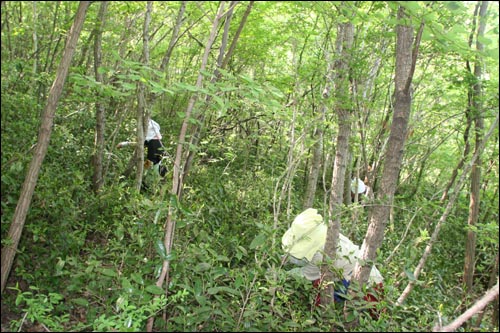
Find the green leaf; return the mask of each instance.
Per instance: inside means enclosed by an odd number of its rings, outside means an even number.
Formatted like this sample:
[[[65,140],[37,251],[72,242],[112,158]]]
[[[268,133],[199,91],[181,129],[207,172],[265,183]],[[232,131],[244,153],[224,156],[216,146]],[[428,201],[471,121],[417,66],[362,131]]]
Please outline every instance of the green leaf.
[[[71,302],[75,303],[76,305],[85,306],[85,307],[89,305],[89,303],[86,299],[82,298],[74,298],[76,299],[72,299]]]
[[[209,263],[203,262],[204,263],[200,263],[195,267],[195,271],[200,272],[205,271],[211,268],[211,265]]]
[[[206,305],[207,299],[205,296],[201,295],[195,295],[195,298],[198,303],[202,306]]]
[[[241,294],[236,290],[228,287],[223,286],[221,287],[214,287],[210,288],[207,290],[208,294],[213,295],[214,295],[222,291],[224,291],[231,294],[237,295]]]
[[[131,284],[129,280],[125,278],[123,278],[122,281],[122,288],[128,293],[133,293],[134,289]]]
[[[249,247],[251,248],[249,249],[254,249],[260,246],[264,243],[266,239],[266,235],[262,233],[261,233],[255,237],[251,243]]]
[[[412,272],[407,269],[404,270],[404,271],[407,276],[408,277],[410,281],[416,281],[416,279],[413,273],[414,272]]]
[[[116,271],[112,269],[106,268],[104,268],[100,270],[101,274],[105,275],[106,276],[113,277],[117,277],[118,275]]]
[[[219,255],[217,257],[217,261],[220,261],[229,262],[230,260],[227,256]]]
[[[140,274],[138,273],[133,273],[130,275],[133,281],[141,285],[144,285],[145,284],[144,280]]]
[[[166,252],[166,249],[162,240],[161,239],[157,239],[157,240],[155,243],[155,248],[157,252],[163,260],[168,260]]]
[[[146,291],[152,294],[159,295],[164,294],[164,290],[161,288],[155,285],[150,285],[145,288]]]

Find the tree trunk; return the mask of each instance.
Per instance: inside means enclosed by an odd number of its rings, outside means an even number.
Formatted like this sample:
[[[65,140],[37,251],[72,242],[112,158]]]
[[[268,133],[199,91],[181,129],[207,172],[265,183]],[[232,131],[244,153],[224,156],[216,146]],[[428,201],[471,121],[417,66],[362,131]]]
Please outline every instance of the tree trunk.
[[[164,245],[168,256],[171,252],[176,221],[174,215],[175,207],[171,204],[180,200],[183,187],[183,173],[181,167],[186,135],[192,112],[198,96],[195,92],[189,101],[185,116],[181,127],[176,152],[173,168],[173,174],[171,194],[173,199],[169,207],[164,237]],[[203,75],[207,65],[209,55],[214,42],[221,17],[225,6],[225,2],[221,2],[217,13],[214,19],[209,37],[205,49],[196,84],[197,89],[202,87]],[[168,298],[168,287],[170,260],[164,260],[161,272],[156,285],[161,288],[166,281],[165,293]],[[154,321],[154,317],[150,317],[147,322],[147,331],[152,332]]]
[[[103,185],[104,181],[103,168],[103,163],[105,144],[104,131],[105,133],[105,109],[101,99],[104,97],[98,94],[96,104],[96,123],[95,146],[95,150],[93,160],[94,171],[93,178],[93,188],[95,193],[98,193]],[[94,69],[96,80],[96,82],[103,83],[103,75],[99,71],[102,61],[101,59],[102,55],[102,33],[105,22],[105,17],[107,9],[108,1],[103,1],[101,4],[96,25],[94,36],[95,36],[94,53]]]
[[[339,128],[337,137],[335,157],[333,169],[332,183],[329,204],[328,228],[325,249],[325,254],[327,258],[335,258],[340,229],[340,220],[343,202],[345,174],[349,155],[349,143],[351,132],[351,117],[352,111],[348,105],[350,88],[349,76],[351,52],[354,36],[354,27],[351,22],[339,24],[336,43],[336,50],[334,68],[335,77],[333,82],[336,84],[335,90],[336,100],[335,112],[338,116]],[[321,269],[323,278],[326,282],[334,281],[334,273],[330,266],[329,260],[326,260],[322,265]],[[328,304],[334,301],[332,297],[334,287],[331,283],[327,283],[325,290],[321,294],[321,300],[322,304]]]
[[[476,232],[473,230],[477,222],[479,213],[480,197],[481,167],[481,156],[478,155],[476,162],[472,167],[471,176],[470,198],[468,222],[466,246],[464,269],[464,275],[463,279],[466,287],[466,294],[472,290],[473,282],[476,241]],[[482,96],[481,80],[482,70],[482,63],[478,58],[475,63],[474,72],[475,82],[473,86],[472,102],[471,109],[474,116],[475,124],[475,154],[482,144],[481,140],[483,135],[484,125],[481,102]],[[484,34],[486,23],[486,18],[488,3],[487,1],[482,1],[479,13],[479,25],[476,40],[476,47],[479,54],[483,52],[483,46],[479,39],[484,38]]]
[[[469,172],[479,156],[484,149],[486,143],[493,133],[498,124],[499,118],[499,114],[497,114],[495,120],[491,125],[486,135],[481,141],[481,145],[473,155],[469,164],[465,167],[459,180],[456,184],[445,210],[436,225],[435,229],[417,266],[413,274],[415,280],[411,280],[395,304],[400,305],[402,304],[411,291],[421,272],[431,251],[434,244],[437,240],[441,226],[443,225],[451,211],[463,185]]]
[[[8,278],[23,229],[27,214],[38,178],[41,165],[46,155],[53,126],[53,120],[55,115],[57,104],[61,94],[75,50],[90,2],[88,1],[81,1],[72,27],[69,32],[65,49],[61,62],[57,71],[55,80],[50,90],[46,106],[43,112],[38,136],[38,140],[30,166],[23,185],[18,203],[15,210],[12,223],[10,227],[8,237],[11,240],[3,247],[1,255],[1,290],[2,294]]]
[[[376,251],[381,246],[396,188],[400,170],[412,102],[411,91],[411,85],[417,57],[420,38],[423,27],[422,24],[412,52],[413,30],[412,25],[397,25],[396,63],[395,86],[395,100],[393,117],[382,176],[380,189],[377,193],[377,200],[370,214],[368,230],[361,248],[362,260],[356,263],[352,280],[361,285],[367,282],[372,268],[373,262],[376,258]],[[407,18],[404,8],[400,6],[398,12],[398,21]]]
[[[144,169],[144,145],[145,137],[144,133],[147,128],[148,117],[146,115],[147,110],[146,101],[146,88],[144,82],[138,82],[138,107],[136,116],[137,124],[137,143],[135,151],[136,153],[136,190],[141,191]],[[143,62],[146,67],[149,63],[149,27],[151,19],[152,6],[152,2],[148,0],[147,4],[143,29]]]

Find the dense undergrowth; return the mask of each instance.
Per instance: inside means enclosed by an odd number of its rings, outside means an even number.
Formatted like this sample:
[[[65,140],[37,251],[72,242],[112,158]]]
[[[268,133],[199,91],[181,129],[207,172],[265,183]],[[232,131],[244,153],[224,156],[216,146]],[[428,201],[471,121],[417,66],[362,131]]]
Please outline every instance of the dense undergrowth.
[[[138,194],[134,189],[134,179],[123,176],[131,152],[109,152],[106,156],[107,169],[106,182],[101,193],[95,195],[91,188],[92,171],[90,160],[92,154],[94,122],[83,112],[63,112],[56,119],[49,150],[42,167],[8,283],[2,298],[2,330],[79,331],[144,331],[147,317],[155,316],[155,331],[351,331],[430,331],[439,319],[445,324],[455,318],[484,293],[498,243],[498,224],[478,223],[480,257],[476,272],[477,280],[483,282],[464,300],[461,282],[469,198],[465,190],[443,229],[427,264],[410,296],[402,306],[396,307],[394,303],[413,276],[413,271],[443,210],[436,191],[442,184],[423,183],[417,189],[400,186],[376,265],[384,276],[385,298],[377,304],[381,317],[373,319],[363,310],[368,305],[361,301],[348,302],[347,319],[340,304],[328,309],[313,306],[315,291],[310,283],[286,273],[289,268],[281,266],[281,237],[296,214],[300,213],[304,190],[304,171],[300,166],[293,178],[290,196],[279,196],[287,169],[286,146],[282,143],[262,148],[259,155],[250,149],[247,141],[235,135],[201,149],[188,178],[181,203],[173,203],[169,195],[171,174],[159,183],[151,173],[145,176],[149,189]],[[17,95],[2,95],[1,233],[5,241],[29,162],[38,127],[35,102]],[[175,206],[176,227],[171,259],[168,298],[155,284],[165,253],[162,246],[167,209],[171,203]],[[369,207],[353,206],[345,207],[342,218],[342,230],[358,245],[363,241]],[[170,135],[175,138],[177,123],[162,126],[168,145]],[[322,184],[317,193],[316,209],[326,211]],[[481,331],[498,331],[498,325],[492,325],[486,314]],[[348,321],[359,318],[359,326],[350,328]],[[493,204],[485,200],[482,205]]]
[[[168,178],[143,193],[133,191],[133,180],[120,177],[120,164],[115,164],[114,177],[96,197],[90,190],[91,169],[83,167],[86,151],[63,154],[60,150],[77,146],[62,144],[63,136],[54,135],[54,147],[43,168],[6,292],[2,299],[2,309],[9,312],[8,330],[19,330],[38,325],[51,331],[142,331],[149,316],[155,315],[155,330],[180,331],[305,331],[348,330],[341,305],[328,309],[312,306],[315,293],[310,284],[286,273],[288,267],[282,267],[280,239],[294,215],[300,212],[301,185],[296,183],[291,200],[291,216],[281,212],[275,229],[273,208],[275,175],[249,164],[247,173],[239,171],[239,165],[249,162],[232,158],[231,165],[223,158],[209,164],[200,164],[193,168],[182,202],[177,205],[175,215],[177,222],[173,248],[168,297],[155,284],[162,261],[161,246],[170,186]],[[394,223],[389,225],[379,257],[379,267],[385,279],[385,299],[378,304],[381,315],[376,321],[361,310],[366,304],[350,301],[351,314],[360,320],[359,331],[419,331],[432,329],[439,317],[445,322],[459,315],[456,310],[462,301],[456,298],[463,261],[462,244],[465,236],[462,228],[457,227],[468,211],[457,209],[441,234],[442,241],[435,248],[430,262],[404,306],[394,307],[394,302],[408,282],[425,246],[428,233],[439,213],[436,203],[422,195],[416,200],[398,200],[394,215]],[[2,235],[6,231],[16,203],[17,187],[23,180],[22,162],[2,164],[2,224]],[[351,230],[351,237],[359,244],[364,234],[367,209],[347,207],[342,221],[344,230]],[[389,263],[382,263],[399,242],[406,226],[418,207],[430,213],[419,214],[408,237]],[[353,226],[350,217],[354,209],[361,209],[358,224]],[[67,164],[72,166],[72,172],[63,171]],[[146,175],[146,181],[152,182],[151,175]],[[484,326],[485,332],[496,328]]]

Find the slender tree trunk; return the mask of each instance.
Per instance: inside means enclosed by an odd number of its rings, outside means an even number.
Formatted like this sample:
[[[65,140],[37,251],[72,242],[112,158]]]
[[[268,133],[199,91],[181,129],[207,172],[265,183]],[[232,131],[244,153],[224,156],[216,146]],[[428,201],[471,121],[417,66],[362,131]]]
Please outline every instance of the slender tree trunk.
[[[169,66],[170,60],[174,47],[178,40],[180,28],[182,24],[184,18],[184,14],[186,7],[187,1],[182,1],[179,10],[176,20],[176,24],[174,26],[172,34],[167,50],[160,66],[160,71],[168,72],[168,68]]]
[[[93,188],[95,193],[99,192],[104,183],[103,167],[103,163],[105,144],[104,131],[105,133],[105,109],[102,100],[103,97],[98,94],[96,104],[96,123],[95,146],[95,150],[93,160],[94,171],[93,178]],[[94,53],[94,71],[96,79],[96,82],[103,83],[103,75],[99,71],[102,61],[102,33],[105,22],[105,18],[108,4],[108,1],[102,1],[100,7],[94,35],[95,36]]]
[[[312,148],[313,150],[313,155],[311,160],[307,179],[306,184],[306,188],[304,196],[303,210],[312,207],[313,207],[318,180],[321,167],[321,161],[323,150],[323,126],[325,119],[326,106],[324,104],[320,106],[320,112],[316,125],[315,133],[313,134],[314,144]]]
[[[395,100],[393,116],[381,182],[381,187],[377,194],[377,202],[370,213],[368,230],[361,248],[362,260],[356,263],[352,280],[361,285],[367,282],[376,256],[376,251],[382,244],[385,228],[387,224],[401,166],[405,142],[407,135],[407,129],[411,108],[412,99],[411,94],[411,85],[416,62],[423,25],[421,25],[412,52],[413,34],[413,27],[409,25],[398,25],[396,28],[397,32],[395,90]],[[408,18],[403,7],[400,6],[398,12],[398,21]]]
[[[144,169],[144,146],[145,134],[148,118],[146,115],[147,109],[146,100],[147,102],[146,93],[147,95],[145,84],[142,82],[138,82],[138,107],[136,116],[137,124],[137,143],[135,151],[136,153],[136,190],[140,191],[142,185]],[[143,62],[147,67],[149,63],[149,27],[151,19],[152,5],[152,1],[148,1],[146,5],[146,10],[143,28]]]
[[[183,172],[181,166],[183,165],[182,160],[185,142],[188,126],[194,106],[199,96],[195,92],[190,99],[181,128],[179,136],[175,158],[173,168],[173,174],[171,194],[174,201],[179,202],[183,187]],[[203,77],[203,73],[206,69],[209,55],[217,33],[217,29],[225,7],[225,1],[220,3],[218,11],[213,21],[212,27],[205,49],[196,84],[196,88],[202,88]],[[164,238],[164,245],[168,256],[171,252],[176,221],[174,215],[175,207],[171,204],[169,207]],[[156,284],[160,288],[166,283],[165,294],[168,298],[168,287],[170,260],[164,260],[161,272]],[[154,317],[148,318],[146,330],[149,332],[153,331]]]
[[[349,95],[350,89],[350,82],[349,78],[351,51],[354,38],[354,27],[352,23],[351,22],[338,24],[335,56],[336,60],[333,67],[336,99],[335,112],[338,116],[339,128],[336,140],[336,148],[329,205],[328,228],[325,249],[325,254],[326,258],[335,259],[340,229],[340,222],[343,200],[345,176],[349,154],[349,143],[351,132],[351,121],[352,111],[348,105],[351,99]],[[323,280],[329,282],[334,280],[334,273],[330,265],[329,259],[323,263],[321,268]],[[329,304],[334,301],[332,297],[334,287],[331,283],[327,283],[324,292],[321,293],[321,300],[322,304]]]
[[[38,70],[38,64],[40,60],[39,52],[38,47],[38,39],[36,27],[37,25],[37,5],[36,7],[37,2],[33,1],[32,3],[33,7],[33,53],[35,58],[33,62],[33,66],[32,81],[33,79],[32,87],[36,86],[35,85],[35,80],[37,76]]]
[[[471,178],[470,198],[467,234],[465,259],[464,270],[464,280],[466,288],[466,295],[472,290],[476,247],[476,232],[473,230],[477,222],[479,213],[480,197],[481,167],[481,156],[478,155],[476,162],[472,167]],[[474,73],[475,81],[473,88],[472,108],[475,122],[475,153],[482,144],[481,140],[483,135],[484,125],[481,99],[482,99],[481,77],[482,73],[482,63],[478,58],[475,63]],[[482,1],[479,13],[479,26],[476,41],[476,48],[479,54],[482,53],[484,47],[479,40],[484,37],[484,33],[486,25],[486,17],[488,5],[488,1]]]
[[[211,83],[216,82],[220,77],[219,69],[224,69],[227,65],[233,53],[240,35],[252,8],[254,1],[250,1],[240,23],[237,31],[232,41],[228,51],[224,54],[227,44],[230,23],[232,19],[233,8],[240,2],[238,1],[231,1],[229,10],[226,15],[226,22],[223,36],[223,40],[219,49],[219,54],[216,68],[215,68]],[[205,114],[201,114],[198,120],[199,126],[195,127],[192,132],[190,144],[192,146],[197,146],[202,136],[202,132],[205,119]],[[193,151],[189,151],[184,167],[183,176],[181,177],[185,178],[191,167],[195,152]],[[208,105],[212,96],[206,95],[204,104]]]
[[[27,214],[38,178],[41,165],[45,157],[48,147],[53,126],[53,122],[59,98],[62,92],[64,84],[66,80],[69,68],[80,34],[90,1],[81,1],[72,27],[69,32],[65,49],[61,62],[57,71],[55,80],[50,90],[46,106],[43,112],[38,136],[38,140],[30,166],[23,185],[18,203],[15,210],[12,223],[10,227],[8,237],[11,240],[3,247],[1,255],[1,289],[2,295],[8,278],[23,229]]]
[[[418,279],[420,273],[424,266],[433,246],[437,240],[441,226],[443,225],[452,209],[469,172],[479,156],[484,149],[486,143],[493,133],[498,124],[499,118],[499,114],[497,114],[495,120],[491,125],[486,135],[481,141],[481,145],[473,155],[469,164],[465,167],[459,180],[455,185],[452,195],[450,195],[449,201],[442,215],[437,223],[434,231],[427,245],[423,255],[414,271],[414,280],[410,281],[406,288],[400,296],[395,304],[401,306],[413,288],[415,283]]]

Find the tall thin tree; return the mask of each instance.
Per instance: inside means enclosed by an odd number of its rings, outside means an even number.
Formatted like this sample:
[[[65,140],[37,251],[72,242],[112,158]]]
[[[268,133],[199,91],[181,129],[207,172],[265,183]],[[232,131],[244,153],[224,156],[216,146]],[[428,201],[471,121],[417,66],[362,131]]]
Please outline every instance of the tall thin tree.
[[[171,204],[168,211],[163,243],[167,257],[171,252],[176,221],[175,214],[176,206],[175,202],[179,202],[184,185],[183,172],[182,168],[183,162],[182,160],[188,127],[193,109],[198,97],[195,92],[191,97],[189,101],[184,119],[180,130],[176,152],[173,168],[172,188],[170,193],[172,197]],[[196,87],[202,88],[203,84],[203,73],[206,69],[210,52],[215,41],[219,24],[224,12],[225,1],[222,1],[219,5],[218,11],[215,16],[209,36],[206,44],[198,77],[197,76]],[[161,288],[169,279],[170,259],[164,259],[159,278],[156,280],[156,285]],[[149,332],[153,331],[154,317],[150,317],[147,322],[146,330]],[[168,286],[164,294],[168,297]]]
[[[94,171],[93,178],[93,188],[96,193],[100,190],[104,182],[103,167],[103,162],[105,143],[105,139],[104,135],[105,131],[105,108],[101,97],[98,93],[95,105],[96,109],[96,123],[95,144],[93,160]],[[95,36],[94,49],[94,73],[96,78],[96,82],[103,83],[103,75],[100,69],[102,61],[102,33],[105,20],[108,3],[108,1],[102,1],[100,7],[94,35]]]
[[[335,258],[340,229],[340,220],[343,202],[345,174],[349,157],[349,141],[351,134],[351,124],[352,110],[349,105],[350,79],[349,81],[350,63],[350,56],[354,38],[354,25],[350,22],[345,23],[339,23],[337,30],[337,37],[335,45],[335,52],[333,66],[333,75],[329,78],[335,89],[335,100],[334,111],[338,118],[339,127],[336,142],[336,148],[328,213],[328,228],[325,249],[325,254],[327,258]],[[325,260],[322,266],[321,271],[325,281],[333,281],[334,278],[330,260]],[[329,282],[321,296],[321,300],[324,305],[333,302],[333,285]],[[325,90],[323,94],[325,97],[329,94]],[[342,6],[346,6],[346,2],[342,2]]]
[[[477,222],[479,213],[480,197],[481,167],[481,157],[480,154],[472,167],[471,176],[469,210],[465,258],[464,269],[464,281],[467,288],[466,294],[472,290],[473,284],[476,244],[476,232],[473,230]],[[486,25],[486,17],[488,5],[488,1],[482,1],[480,6],[479,15],[479,24],[476,39],[476,48],[478,52],[474,66],[474,76],[475,78],[472,90],[471,108],[475,125],[475,153],[480,147],[483,134],[484,126],[482,107],[482,89],[481,80],[483,63],[480,59],[480,53],[485,49],[481,41],[484,36]]]
[[[65,48],[54,82],[49,93],[47,103],[42,114],[36,147],[25,179],[8,234],[9,242],[2,248],[1,259],[1,292],[3,293],[12,265],[23,229],[25,221],[38,178],[41,166],[47,152],[53,126],[53,122],[58,102],[62,92],[67,76],[69,69],[84,22],[87,10],[91,2],[89,1],[80,1],[73,25],[69,31]]]
[[[370,214],[368,229],[361,248],[362,260],[356,263],[352,280],[359,285],[367,282],[377,253],[377,249],[381,246],[394,197],[402,161],[412,101],[412,81],[415,69],[423,27],[422,23],[414,42],[414,27],[408,22],[409,18],[404,7],[400,6],[397,13],[398,23],[396,29],[397,40],[396,45],[396,62],[395,77],[394,110],[382,175],[380,188],[376,195],[376,202]]]

